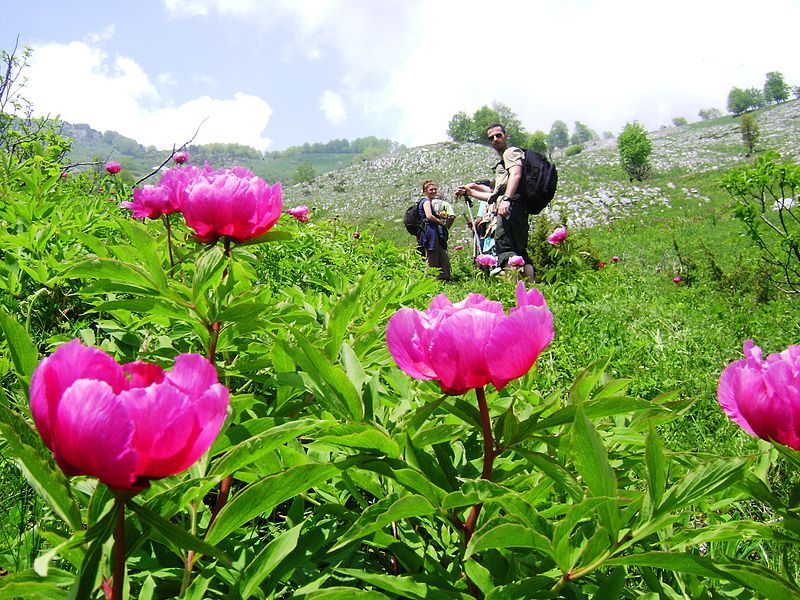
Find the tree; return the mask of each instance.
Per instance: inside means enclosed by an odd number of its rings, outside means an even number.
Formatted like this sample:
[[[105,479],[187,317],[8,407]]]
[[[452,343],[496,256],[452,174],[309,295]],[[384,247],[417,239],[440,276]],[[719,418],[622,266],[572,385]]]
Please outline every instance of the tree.
[[[753,88],[742,89],[734,86],[729,93],[728,98],[728,111],[734,114],[738,115],[749,110],[763,107],[765,103],[764,96],[761,90]]]
[[[315,170],[313,164],[307,160],[300,163],[292,175],[292,179],[295,184],[310,181],[315,177]]]
[[[448,125],[448,137],[452,140],[458,142],[467,142],[476,141],[473,139],[474,123],[471,117],[461,110],[452,117]]]
[[[579,121],[575,121],[573,133],[570,140],[573,145],[585,144],[586,142],[598,139],[598,136],[596,132],[584,124]]]
[[[743,140],[748,149],[748,156],[754,152],[754,148],[759,136],[759,127],[755,117],[751,114],[747,113],[742,115],[740,121],[740,132]]]
[[[502,124],[506,130],[509,140],[509,144],[515,146],[525,146],[528,138],[528,134],[523,126],[519,117],[509,106],[500,102],[494,101],[491,107],[498,117],[497,122]],[[481,130],[481,135],[485,138],[486,130]]]
[[[569,144],[569,133],[567,124],[563,121],[557,120],[552,123],[549,135],[547,137],[547,145],[551,155],[554,150],[566,148]]]
[[[652,143],[646,131],[642,125],[635,121],[626,124],[617,141],[621,164],[624,170],[628,173],[630,182],[634,179],[641,181],[649,175],[651,168],[649,159],[652,152]]]
[[[683,117],[676,117],[672,119],[673,126],[674,126],[678,127],[687,125],[688,123],[687,119]]]
[[[522,146],[523,147],[534,150],[542,154],[547,154],[547,135],[542,131],[538,130],[532,133],[526,135],[527,138],[525,142]]]
[[[781,73],[773,71],[766,74],[766,79],[763,90],[763,94],[765,101],[769,104],[773,102],[779,103],[788,100],[789,96],[789,89]]]
[[[718,118],[722,116],[722,114],[720,110],[716,108],[708,108],[706,109],[702,109],[698,112],[698,116],[704,121],[710,120]]]

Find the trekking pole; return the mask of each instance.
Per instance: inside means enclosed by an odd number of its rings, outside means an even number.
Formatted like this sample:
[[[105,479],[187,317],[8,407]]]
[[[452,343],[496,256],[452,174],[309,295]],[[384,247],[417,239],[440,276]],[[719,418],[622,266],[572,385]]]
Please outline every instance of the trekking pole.
[[[480,236],[477,230],[471,208],[471,202],[465,194],[464,198],[465,204],[466,204],[469,216],[471,228],[473,233],[473,242],[472,246],[473,254],[473,258],[476,258],[480,252],[481,248],[480,249],[481,243]]]

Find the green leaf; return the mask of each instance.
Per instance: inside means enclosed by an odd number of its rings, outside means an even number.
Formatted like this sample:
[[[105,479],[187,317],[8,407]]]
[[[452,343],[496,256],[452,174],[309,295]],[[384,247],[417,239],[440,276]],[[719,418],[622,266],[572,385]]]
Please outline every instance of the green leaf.
[[[420,494],[426,497],[432,504],[439,505],[446,494],[444,490],[433,483],[421,472],[413,468],[404,461],[387,459],[386,458],[379,460],[374,460],[363,463],[359,468],[366,471],[377,473],[395,481],[405,489],[412,493]]]
[[[230,567],[232,560],[222,551],[218,549],[212,544],[201,539],[143,506],[132,501],[128,501],[127,505],[139,518],[142,523],[158,534],[159,538],[169,546],[187,550],[192,550],[201,554],[217,558]]]
[[[581,372],[575,380],[569,392],[569,400],[570,404],[579,404],[590,400],[592,391],[598,386],[604,376],[605,370],[610,362],[611,356],[599,360],[593,363]]]
[[[85,544],[97,540],[103,543],[111,537],[114,526],[115,512],[112,510],[106,513],[101,519],[86,530],[79,530],[70,538],[54,547],[50,548],[37,557],[34,562],[33,567],[36,573],[43,577],[47,575],[49,571],[49,563],[63,552],[71,549],[80,548]]]
[[[645,450],[646,477],[648,488],[648,494],[654,507],[659,505],[666,487],[668,462],[664,450],[663,442],[655,428],[651,425],[646,439]]]
[[[788,536],[776,527],[754,521],[740,521],[736,520],[717,525],[712,525],[696,529],[682,531],[673,535],[665,542],[670,548],[679,549],[706,543],[735,540],[770,540],[793,544],[800,543],[798,538]]]
[[[740,480],[746,465],[750,462],[750,458],[736,457],[729,458],[725,457],[708,462],[696,467],[670,489],[661,504],[656,509],[655,514],[662,514],[686,507],[695,501],[715,493],[730,486]]]
[[[319,442],[336,446],[374,452],[394,458],[400,457],[400,450],[398,444],[385,433],[372,424],[368,423],[344,423],[325,427],[322,433],[317,434],[315,439]]]
[[[300,532],[305,523],[301,523],[290,530],[283,532],[265,546],[243,570],[236,584],[238,591],[238,596],[244,600],[250,597],[254,591],[297,546]]]
[[[597,419],[622,414],[627,414],[650,410],[655,411],[666,412],[668,409],[643,399],[624,396],[599,399],[585,402],[581,405],[585,416],[590,419]],[[537,422],[528,429],[531,431],[540,431],[570,423],[574,421],[577,405],[571,404],[559,410],[553,414]]]
[[[246,439],[230,449],[220,458],[215,460],[209,471],[209,476],[223,477],[232,474],[257,460],[261,457],[287,442],[307,433],[318,426],[319,422],[311,419],[292,421],[271,428]]]
[[[318,397],[319,401],[323,402],[336,417],[352,420],[359,421],[363,418],[363,406],[358,392],[341,367],[333,363],[315,344],[296,329],[292,329],[292,334],[298,342],[298,346],[292,346],[276,337],[276,343],[281,344],[286,353],[296,362],[309,377],[316,387],[314,391]]]
[[[585,519],[594,519],[595,513],[599,506],[611,500],[604,498],[590,498],[584,501],[569,507],[565,516],[554,529],[552,540],[555,560],[560,570],[565,573],[572,569],[579,557],[574,551],[570,537],[576,526]]]
[[[227,261],[222,249],[217,246],[214,246],[202,253],[196,263],[194,276],[192,284],[192,297],[195,304],[200,299],[211,286],[219,284]]]
[[[338,357],[339,350],[354,314],[359,306],[359,300],[363,292],[364,287],[369,285],[375,274],[375,270],[369,270],[362,275],[357,284],[341,297],[331,312],[328,321],[328,340],[325,346],[325,352],[332,361]]]
[[[279,473],[268,476],[244,488],[225,505],[206,534],[206,542],[216,544],[249,520],[259,515],[268,516],[277,505],[302,493],[309,489],[326,481],[342,470],[354,465],[357,461],[347,460],[333,464],[321,464],[313,463],[297,465]]]
[[[167,279],[158,252],[158,247],[157,240],[151,236],[146,227],[132,219],[117,219],[118,224],[125,234],[130,240],[137,251],[137,255],[152,277],[156,285],[162,290],[167,288]]]
[[[406,518],[424,516],[432,514],[438,510],[425,497],[418,495],[409,495],[400,497],[396,494],[390,494],[385,498],[368,507],[360,516],[349,530],[345,532],[339,542],[333,547],[332,552],[340,549],[389,525],[394,521],[400,521]]]
[[[139,294],[148,295],[159,295],[159,287],[145,270],[137,266],[114,259],[90,257],[68,268],[64,274],[64,278],[78,278],[85,277],[105,280],[117,284],[128,284],[128,291],[137,290]],[[109,291],[113,291],[112,287]]]
[[[450,493],[445,496],[441,503],[442,508],[449,509],[460,508],[502,499],[515,494],[512,490],[486,480],[480,480],[468,481],[464,482],[459,490]]]
[[[495,525],[491,521],[473,534],[468,544],[464,555],[465,561],[475,554],[489,549],[506,548],[531,548],[537,550],[550,558],[554,558],[554,551],[549,539],[538,532],[523,525],[512,523],[503,523]]]
[[[111,537],[115,523],[115,511],[111,510],[97,525],[97,534],[93,538],[85,554],[76,578],[69,591],[68,600],[82,600],[93,597],[93,592],[98,588],[104,546],[107,540]]]
[[[28,482],[62,520],[68,524],[74,532],[82,529],[81,512],[72,495],[68,481],[49,456],[49,451],[40,443],[32,444],[38,441],[38,436],[23,418],[6,405],[5,397],[0,400],[0,433],[6,442],[8,453],[12,456]]]
[[[399,576],[380,573],[371,573],[359,569],[339,568],[336,572],[358,579],[371,586],[380,588],[385,591],[398,597],[437,600],[452,600],[456,598],[472,598],[452,588],[442,589],[424,580],[424,576]]]
[[[6,574],[0,578],[0,600],[16,600],[22,598],[26,600],[63,600],[65,593],[64,589],[73,582],[75,575],[65,571],[51,568],[46,577],[39,576],[31,569]]]
[[[17,374],[23,381],[28,382],[34,370],[38,363],[38,351],[26,330],[11,316],[6,314],[5,310],[0,310],[0,326],[7,344],[9,352]]]
[[[273,229],[265,233],[260,236],[236,243],[237,246],[243,246],[264,243],[279,241],[284,241],[294,238],[293,234],[284,230],[277,230]]]
[[[616,542],[616,537],[618,533],[620,518],[615,498],[617,494],[617,483],[615,474],[608,461],[606,450],[599,435],[590,421],[579,408],[576,413],[571,436],[571,457],[579,474],[593,496],[614,499],[612,502],[601,504],[599,508],[599,517],[603,525],[608,531],[612,541]]]
[[[302,598],[305,600],[390,600],[390,598],[379,592],[373,591],[362,590],[355,588],[340,586],[335,587],[326,588],[308,593]]]
[[[649,567],[690,574],[705,578],[735,581],[748,589],[755,590],[767,598],[794,599],[800,598],[800,590],[797,586],[781,577],[775,572],[755,563],[730,560],[715,560],[690,553],[673,553],[656,551],[619,557],[607,560],[606,565],[623,565],[641,567]]]

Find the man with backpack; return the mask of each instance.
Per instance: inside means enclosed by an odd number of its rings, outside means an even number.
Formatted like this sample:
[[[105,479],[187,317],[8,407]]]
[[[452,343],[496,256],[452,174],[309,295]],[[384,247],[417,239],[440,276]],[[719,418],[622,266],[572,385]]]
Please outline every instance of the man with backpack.
[[[508,138],[504,126],[500,124],[493,124],[486,130],[490,145],[499,153],[500,159],[495,168],[495,180],[493,192],[485,191],[474,185],[470,184],[460,187],[455,195],[465,195],[492,203],[496,203],[497,224],[495,232],[495,246],[499,266],[504,267],[511,256],[519,255],[526,261],[522,271],[528,280],[533,281],[534,270],[527,252],[529,226],[528,222],[529,212],[525,202],[521,201],[523,166],[526,156],[524,151],[508,144]]]

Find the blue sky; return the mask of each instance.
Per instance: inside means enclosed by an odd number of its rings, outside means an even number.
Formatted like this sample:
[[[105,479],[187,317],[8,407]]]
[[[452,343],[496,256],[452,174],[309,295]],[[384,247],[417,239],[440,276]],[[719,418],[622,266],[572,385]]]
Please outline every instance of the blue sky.
[[[449,119],[458,111],[471,112],[496,100],[511,106],[528,129],[548,131],[554,120],[580,121],[599,131],[619,132],[626,122],[637,120],[653,130],[679,116],[694,121],[700,108],[724,108],[731,87],[762,87],[767,71],[780,71],[790,85],[800,85],[796,27],[800,20],[800,0],[763,0],[757,6],[749,0],[650,0],[540,0],[516,4],[512,14],[491,18],[498,4],[475,0],[160,0],[122,1],[2,0],[0,47],[10,51],[16,38],[34,49],[24,93],[39,114],[59,114],[67,121],[115,130],[142,143],[166,148],[186,142],[200,125],[196,143],[238,142],[269,151],[309,142],[376,135],[414,146],[444,140]]]

